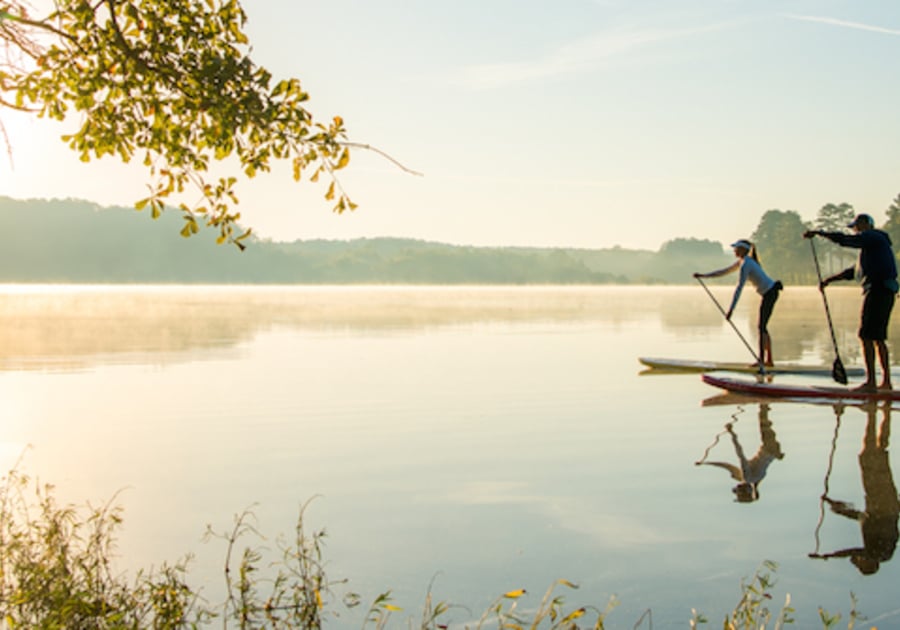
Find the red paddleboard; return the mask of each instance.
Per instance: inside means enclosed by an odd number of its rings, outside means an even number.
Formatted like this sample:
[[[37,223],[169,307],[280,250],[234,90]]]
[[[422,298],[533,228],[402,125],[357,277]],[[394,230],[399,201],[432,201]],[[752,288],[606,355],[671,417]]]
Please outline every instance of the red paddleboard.
[[[900,401],[900,390],[894,390],[871,392],[862,392],[848,387],[778,384],[704,374],[701,380],[710,385],[734,393],[774,398],[816,399],[853,400],[873,401],[882,400]]]

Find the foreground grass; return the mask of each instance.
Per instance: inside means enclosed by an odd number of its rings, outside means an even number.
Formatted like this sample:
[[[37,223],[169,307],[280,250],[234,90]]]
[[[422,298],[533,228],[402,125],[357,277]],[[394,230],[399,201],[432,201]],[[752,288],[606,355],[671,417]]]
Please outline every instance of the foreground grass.
[[[350,591],[338,598],[335,587],[347,581],[331,581],[325,574],[322,553],[323,531],[305,532],[302,507],[291,539],[278,541],[278,557],[272,560],[246,541],[261,540],[249,511],[236,516],[233,526],[225,532],[208,531],[208,536],[225,543],[224,579],[227,591],[223,602],[211,605],[187,581],[188,558],[128,577],[115,572],[112,566],[115,533],[122,524],[121,509],[113,501],[101,507],[58,505],[51,486],[36,483],[14,470],[0,482],[0,628],[181,629],[222,624],[222,628],[320,628],[361,604],[361,596]],[[464,608],[433,600],[430,590],[416,616],[400,622],[401,609],[394,604],[388,591],[376,597],[364,615],[361,627],[383,629],[393,623],[428,630],[455,628],[544,629],[605,628],[618,602],[613,598],[601,606],[571,606],[558,591],[577,589],[577,585],[560,579],[549,587],[536,609],[519,607],[524,589],[500,594],[479,618],[466,613],[466,621],[453,620],[453,614]],[[767,561],[741,586],[738,602],[722,623],[723,630],[779,628],[795,622],[789,596],[778,610],[770,609],[776,564]],[[617,620],[616,627],[653,628],[652,610],[648,610],[638,620]],[[842,618],[820,609],[818,622],[824,628],[836,627]],[[710,624],[697,610],[687,622],[692,629]],[[852,629],[861,618],[854,603],[846,626]]]

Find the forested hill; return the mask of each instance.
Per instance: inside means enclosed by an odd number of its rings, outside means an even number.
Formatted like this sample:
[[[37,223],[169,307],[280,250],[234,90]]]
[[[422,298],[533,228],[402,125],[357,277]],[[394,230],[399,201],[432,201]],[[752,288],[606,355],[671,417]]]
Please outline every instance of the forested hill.
[[[344,241],[303,240],[287,243],[248,239],[245,252],[231,245],[216,245],[214,232],[207,230],[186,240],[178,234],[182,224],[179,211],[168,211],[154,222],[147,213],[128,208],[104,208],[79,200],[17,200],[0,197],[0,228],[4,237],[0,253],[0,282],[113,283],[255,283],[346,284],[355,283],[412,284],[563,284],[688,283],[693,271],[719,269],[733,259],[720,243],[689,238],[672,240],[655,252],[646,250],[497,247],[472,247],[396,238],[359,239]]]

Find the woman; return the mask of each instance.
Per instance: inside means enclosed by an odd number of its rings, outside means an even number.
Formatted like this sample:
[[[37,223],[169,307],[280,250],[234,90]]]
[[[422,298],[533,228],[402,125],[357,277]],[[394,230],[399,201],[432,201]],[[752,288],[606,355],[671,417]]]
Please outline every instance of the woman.
[[[737,260],[731,265],[723,269],[707,273],[693,273],[695,278],[719,277],[740,270],[738,283],[725,318],[730,320],[739,299],[745,283],[749,280],[755,287],[757,291],[762,297],[759,313],[758,327],[759,333],[759,349],[758,360],[764,365],[770,367],[774,365],[772,354],[771,339],[767,329],[767,325],[783,285],[780,281],[771,279],[763,270],[759,262],[755,246],[750,241],[743,239],[737,241],[731,245]]]

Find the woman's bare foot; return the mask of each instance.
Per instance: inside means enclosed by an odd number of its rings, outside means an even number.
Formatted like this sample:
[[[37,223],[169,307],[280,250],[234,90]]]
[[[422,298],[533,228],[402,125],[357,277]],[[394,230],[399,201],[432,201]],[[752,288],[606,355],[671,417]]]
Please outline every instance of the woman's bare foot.
[[[892,391],[892,383],[890,382],[882,382],[878,387],[879,392],[880,391]]]
[[[874,393],[878,391],[878,389],[874,383],[870,383],[866,382],[852,389],[852,391],[866,393]]]

